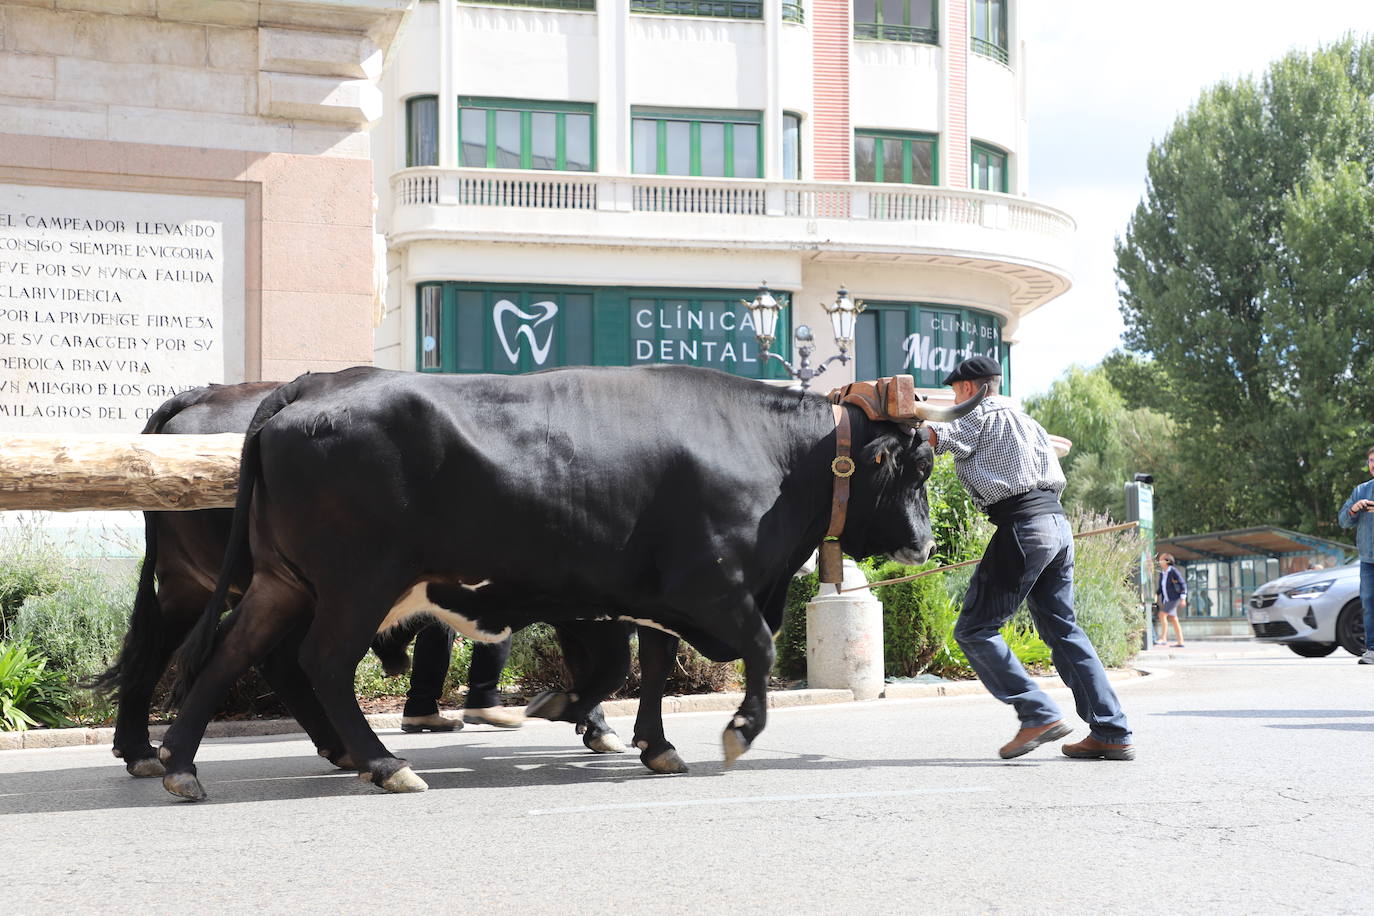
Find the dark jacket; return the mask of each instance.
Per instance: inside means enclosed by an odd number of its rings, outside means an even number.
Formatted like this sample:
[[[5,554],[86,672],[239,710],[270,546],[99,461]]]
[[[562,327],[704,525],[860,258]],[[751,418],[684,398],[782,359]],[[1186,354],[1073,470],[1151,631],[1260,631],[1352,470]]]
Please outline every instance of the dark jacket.
[[[1157,580],[1156,594],[1160,597],[1162,603],[1168,603],[1176,600],[1186,594],[1187,586],[1183,576],[1177,567],[1170,564],[1163,573],[1161,579]]]

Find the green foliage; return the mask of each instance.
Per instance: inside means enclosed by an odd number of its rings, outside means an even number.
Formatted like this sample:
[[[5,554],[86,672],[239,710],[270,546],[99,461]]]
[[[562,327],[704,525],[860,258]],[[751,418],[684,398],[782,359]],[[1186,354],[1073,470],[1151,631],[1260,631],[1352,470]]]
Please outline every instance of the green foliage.
[[[1067,509],[1119,515],[1124,504],[1123,485],[1137,473],[1153,473],[1157,482],[1155,494],[1161,535],[1171,533],[1170,525],[1176,518],[1173,512],[1190,483],[1181,469],[1173,422],[1166,415],[1147,407],[1131,408],[1112,380],[1112,374],[1129,376],[1134,384],[1153,369],[1141,368],[1146,364],[1118,351],[1111,371],[1105,364],[1088,370],[1074,365],[1043,394],[1025,398],[1025,411],[1049,431],[1072,440],[1073,448],[1061,463],[1067,480],[1062,500]]]
[[[46,659],[51,667],[64,673],[75,682],[107,670],[118,654],[126,630],[136,583],[132,573],[103,573],[89,567],[71,564],[49,592],[29,596],[11,621],[11,635],[26,642]]]
[[[56,545],[47,538],[41,528],[33,523],[27,522],[0,535],[0,639],[8,638],[10,622],[29,596],[41,595],[58,588],[68,564]]]
[[[1139,645],[1144,622],[1137,585],[1140,541],[1135,529],[1075,539],[1074,605],[1077,619],[1105,666],[1112,667],[1123,665],[1135,652]],[[1074,531],[1085,531],[1109,526],[1112,520],[1105,516],[1083,513],[1071,516]]]
[[[782,626],[775,640],[775,661],[773,673],[778,677],[800,679],[806,676],[806,654],[807,650],[806,627],[806,605],[817,595],[819,588],[818,574],[814,571],[806,575],[794,577],[789,583]]]
[[[950,601],[939,572],[910,581],[880,586],[873,591],[883,606],[884,663],[886,676],[912,677],[926,671],[946,636],[933,626],[933,621]],[[910,567],[891,561],[870,565],[865,571],[873,582],[912,575],[916,572],[935,568],[939,563],[930,562],[921,567]]]
[[[1363,475],[1364,450],[1374,437],[1374,259],[1374,179],[1374,40],[1349,37],[1311,53],[1293,52],[1273,64],[1261,78],[1219,84],[1205,92],[1149,154],[1146,192],[1116,250],[1127,346],[1152,358],[1173,393],[1169,411],[1188,447],[1179,452],[1186,486],[1167,514],[1175,530],[1210,530],[1272,524],[1327,536],[1336,535],[1334,509]]]
[[[0,731],[21,731],[40,724],[58,727],[68,724],[62,712],[67,703],[68,693],[66,678],[59,672],[48,668],[46,659],[22,641],[0,641]]]
[[[982,517],[965,488],[959,481],[955,471],[952,455],[945,454],[936,459],[932,473],[927,483],[927,489],[932,533],[937,545],[936,553],[933,558],[938,565],[945,565],[971,558]]]

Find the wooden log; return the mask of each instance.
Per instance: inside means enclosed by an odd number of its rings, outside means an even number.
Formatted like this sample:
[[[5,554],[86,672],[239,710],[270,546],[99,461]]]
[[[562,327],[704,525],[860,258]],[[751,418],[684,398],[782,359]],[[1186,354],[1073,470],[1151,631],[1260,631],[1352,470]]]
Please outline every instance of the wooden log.
[[[234,506],[243,434],[232,433],[208,435],[74,434],[0,434],[0,509],[56,511],[103,510],[193,510]]]

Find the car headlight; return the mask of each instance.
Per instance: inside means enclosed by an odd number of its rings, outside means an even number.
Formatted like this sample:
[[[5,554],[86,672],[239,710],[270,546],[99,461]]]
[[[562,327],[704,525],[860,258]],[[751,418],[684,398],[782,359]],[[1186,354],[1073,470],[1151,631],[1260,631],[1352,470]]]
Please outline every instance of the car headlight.
[[[1301,600],[1309,600],[1317,597],[1326,592],[1334,583],[1335,579],[1329,579],[1300,586],[1284,592],[1285,596]]]

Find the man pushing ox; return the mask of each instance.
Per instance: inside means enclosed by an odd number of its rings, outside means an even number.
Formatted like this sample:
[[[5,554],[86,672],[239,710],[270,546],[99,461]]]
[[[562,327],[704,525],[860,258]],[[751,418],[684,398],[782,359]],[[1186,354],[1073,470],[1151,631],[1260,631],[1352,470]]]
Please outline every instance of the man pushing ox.
[[[1041,638],[1049,645],[1056,669],[1073,693],[1078,714],[1090,726],[1087,739],[1061,747],[1068,757],[1120,760],[1134,760],[1131,734],[1122,709],[1093,646],[1075,620],[1073,605],[1073,537],[1059,498],[1066,482],[1044,429],[1005,398],[991,395],[965,417],[950,423],[929,423],[925,428],[936,454],[952,452],[959,479],[997,528],[973,576],[954,635],[981,681],[996,698],[1014,706],[1022,727],[999,751],[1001,758],[1014,758],[1071,733],[1056,703],[1032,681],[999,632],[1025,599]],[[1001,366],[989,357],[975,355],[959,364],[943,381],[955,391],[956,401],[965,401],[987,384],[994,393],[1001,386]]]

